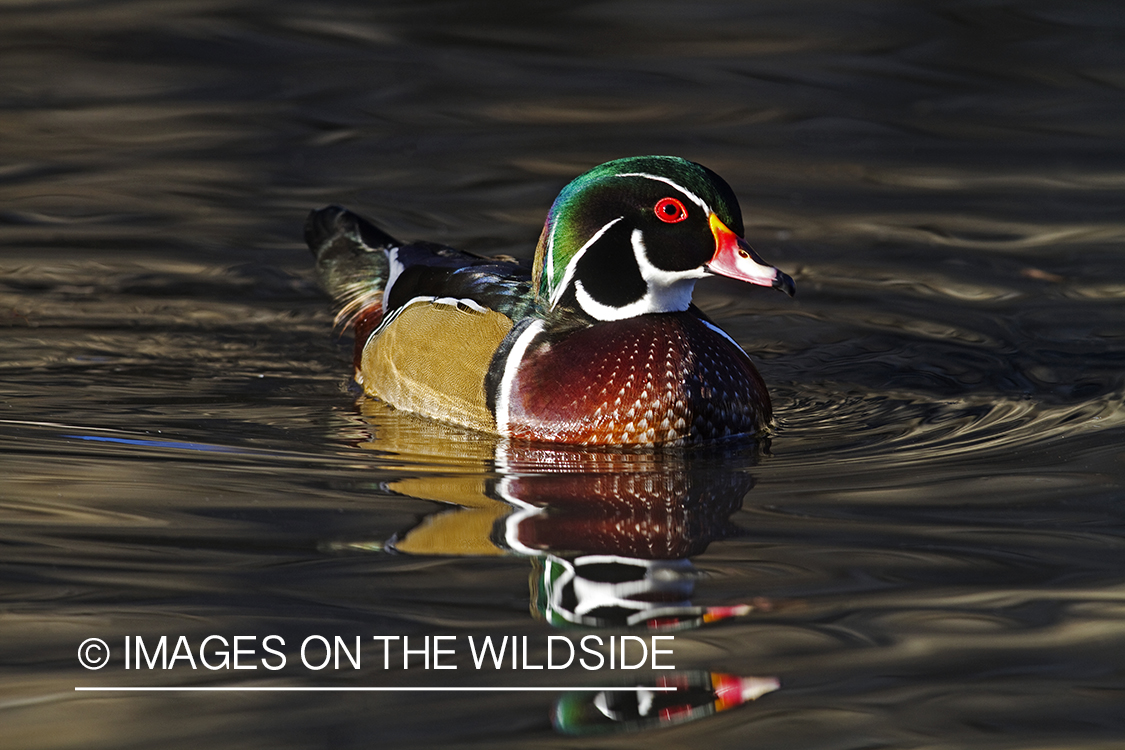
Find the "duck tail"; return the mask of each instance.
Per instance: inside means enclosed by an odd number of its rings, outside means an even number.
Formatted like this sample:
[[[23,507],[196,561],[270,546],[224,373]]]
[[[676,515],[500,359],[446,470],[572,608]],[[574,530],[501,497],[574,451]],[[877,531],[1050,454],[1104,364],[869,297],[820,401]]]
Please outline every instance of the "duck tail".
[[[318,279],[322,287],[341,306],[335,322],[342,328],[355,327],[358,338],[360,327],[376,327],[383,314],[383,290],[388,278],[389,268],[386,251],[399,246],[399,242],[365,219],[339,206],[329,206],[310,213],[305,226],[305,239],[316,260]]]

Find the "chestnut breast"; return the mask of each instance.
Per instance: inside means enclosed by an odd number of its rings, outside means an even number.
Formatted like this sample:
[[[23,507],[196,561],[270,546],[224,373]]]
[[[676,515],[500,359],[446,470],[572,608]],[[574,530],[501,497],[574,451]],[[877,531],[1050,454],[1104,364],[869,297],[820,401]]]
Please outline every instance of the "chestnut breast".
[[[518,367],[508,398],[508,429],[511,437],[581,444],[681,444],[760,432],[773,415],[766,386],[743,350],[691,311],[644,315],[578,329],[556,337],[547,330],[530,343]]]

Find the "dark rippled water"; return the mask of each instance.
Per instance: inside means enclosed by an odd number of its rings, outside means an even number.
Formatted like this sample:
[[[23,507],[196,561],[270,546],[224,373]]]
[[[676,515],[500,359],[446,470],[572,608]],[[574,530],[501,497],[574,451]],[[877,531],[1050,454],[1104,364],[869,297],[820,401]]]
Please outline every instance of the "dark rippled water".
[[[1110,748],[1125,744],[1125,418],[1125,221],[1125,12],[1112,2],[430,3],[132,2],[5,3],[0,9],[0,655],[0,744],[10,748],[309,747]],[[350,343],[333,335],[331,306],[315,287],[299,231],[308,209],[338,202],[374,216],[395,234],[528,257],[553,194],[575,174],[610,157],[676,153],[718,170],[741,196],[750,241],[798,282],[796,300],[716,280],[700,285],[696,300],[754,356],[773,393],[779,425],[771,443],[678,454],[602,453],[511,446],[391,412],[349,388]],[[544,662],[549,636],[643,637],[673,635],[675,670],[474,668],[468,638],[527,641],[529,665]],[[199,647],[207,636],[251,636],[258,666],[267,634],[284,639],[284,669],[124,669],[125,638]],[[384,668],[379,636],[451,637],[453,670]],[[299,645],[309,635],[363,639],[362,667],[304,668]],[[386,692],[84,692],[94,687],[386,687]],[[740,676],[759,699],[714,712],[718,675]],[[575,691],[659,684],[694,685],[691,711],[661,693]],[[86,671],[75,658],[81,642],[96,636],[112,649],[108,667]]]

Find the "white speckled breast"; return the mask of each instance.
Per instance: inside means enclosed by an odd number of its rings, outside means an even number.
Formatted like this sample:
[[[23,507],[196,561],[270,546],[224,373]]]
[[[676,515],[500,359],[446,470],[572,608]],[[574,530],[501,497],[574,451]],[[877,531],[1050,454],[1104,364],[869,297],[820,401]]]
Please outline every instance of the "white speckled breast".
[[[553,340],[549,332],[539,335],[524,352],[506,403],[508,429],[511,437],[581,444],[680,444],[759,432],[771,418],[771,405],[763,382],[744,351],[690,312],[647,315],[599,324]]]

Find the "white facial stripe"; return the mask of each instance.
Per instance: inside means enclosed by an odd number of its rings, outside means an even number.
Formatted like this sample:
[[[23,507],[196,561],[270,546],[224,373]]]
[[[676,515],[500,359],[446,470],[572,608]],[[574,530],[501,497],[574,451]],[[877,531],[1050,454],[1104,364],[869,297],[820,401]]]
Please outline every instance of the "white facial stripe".
[[[648,293],[639,300],[621,307],[608,306],[594,300],[585,289],[579,280],[575,285],[575,297],[581,309],[596,319],[603,321],[621,320],[648,312],[649,299],[650,295]]]
[[[579,281],[574,283],[576,299],[584,311],[599,320],[619,320],[651,312],[683,311],[688,309],[696,280],[709,274],[703,267],[683,271],[667,271],[656,267],[648,260],[641,230],[634,229],[630,240],[638,267],[647,287],[645,295],[640,299],[621,307],[614,307],[595,301]],[[624,218],[620,216],[605,225],[588,240],[570,261],[559,285],[552,290],[549,303],[554,307],[572,281],[577,263],[588,249],[614,224]],[[673,188],[709,215],[714,212],[699,196],[670,179],[659,175],[639,173],[618,173],[615,177],[639,177],[665,183]],[[547,268],[553,270],[554,256],[553,252],[554,234],[552,230],[547,249]]]
[[[683,271],[670,271],[658,268],[649,261],[643,238],[643,232],[639,229],[634,229],[631,236],[631,242],[637,264],[642,276],[652,289],[654,285],[658,287],[667,287],[685,279],[698,279],[709,275],[707,270],[703,266]],[[688,309],[686,305],[681,309]]]
[[[544,329],[544,321],[536,320],[529,325],[519,336],[512,346],[505,363],[496,403],[496,420],[498,433],[505,437],[510,437],[509,414],[511,390],[516,376],[519,365],[532,341]]]
[[[596,319],[603,321],[621,320],[648,313],[683,311],[688,308],[696,279],[687,279],[677,284],[659,299],[649,291],[642,298],[621,307],[605,305],[593,299],[578,280],[575,285],[575,294],[577,302],[584,311]],[[677,301],[674,305],[665,306],[671,301]]]
[[[615,307],[598,302],[587,292],[580,281],[575,283],[576,300],[585,312],[595,318],[603,321],[620,320],[648,313],[686,311],[690,305],[696,280],[709,274],[702,267],[685,271],[669,271],[657,268],[648,260],[641,230],[634,228],[631,238],[631,245],[638,268],[647,286],[646,294],[636,301],[620,307]]]
[[[549,280],[554,277],[554,236],[557,226],[552,226],[551,230],[548,236],[544,267],[540,274],[546,275],[548,286],[550,282]],[[535,278],[533,281],[537,284],[540,280]]]
[[[709,214],[713,212],[709,206],[700,198],[693,193],[682,186],[665,177],[644,173],[622,173],[614,176],[619,177],[640,177],[662,182],[671,186],[682,193],[682,194]]]
[[[563,277],[559,285],[552,291],[550,302],[552,307],[556,304],[563,292],[567,287],[573,275],[575,267],[588,248],[595,242],[612,226],[623,219],[625,217],[618,217],[603,226],[585,243],[571,259],[566,269]],[[553,239],[552,241],[552,255],[553,253]]]

